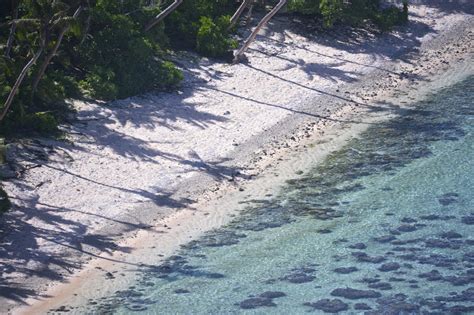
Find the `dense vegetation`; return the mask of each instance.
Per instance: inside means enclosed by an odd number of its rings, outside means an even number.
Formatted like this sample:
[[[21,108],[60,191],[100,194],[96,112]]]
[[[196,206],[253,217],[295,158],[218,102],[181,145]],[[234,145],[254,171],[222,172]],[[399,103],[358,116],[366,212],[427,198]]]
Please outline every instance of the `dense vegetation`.
[[[163,20],[155,19],[171,0],[1,0],[0,5],[0,136],[23,132],[56,133],[58,124],[70,110],[66,100],[85,97],[104,100],[123,98],[158,89],[169,89],[178,85],[182,79],[182,74],[167,57],[173,49],[189,49],[210,57],[228,56],[238,44],[231,36],[235,29],[231,24],[231,17],[240,4],[235,0],[184,0]],[[406,2],[403,10],[393,7],[381,9],[379,0],[353,0],[349,2],[341,0],[287,0],[288,12],[307,15],[329,28],[338,23],[357,25],[370,20],[384,30],[406,21],[408,16]],[[264,9],[266,4],[274,5],[277,1],[247,1]],[[6,199],[0,187],[0,200]]]
[[[343,23],[356,26],[371,21],[383,31],[388,31],[395,26],[404,23],[408,20],[408,4],[407,0],[403,1],[403,10],[393,6],[381,8],[381,0],[353,0],[349,1],[339,0],[293,0],[288,3],[288,8],[290,12],[297,12],[302,14],[320,17],[320,19],[325,27],[331,27],[337,23]]]

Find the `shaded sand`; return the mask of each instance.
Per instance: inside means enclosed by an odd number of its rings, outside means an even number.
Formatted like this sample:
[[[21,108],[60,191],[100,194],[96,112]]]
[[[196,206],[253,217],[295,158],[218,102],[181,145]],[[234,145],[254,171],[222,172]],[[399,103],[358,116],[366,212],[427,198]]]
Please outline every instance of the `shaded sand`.
[[[42,312],[66,303],[74,305],[90,297],[116,290],[134,278],[134,271],[159,263],[159,257],[172,254],[178,247],[209,229],[225,224],[240,208],[239,200],[272,194],[274,187],[318,161],[375,120],[386,118],[417,98],[472,73],[473,17],[464,10],[452,10],[436,6],[414,6],[409,28],[378,37],[366,32],[340,31],[338,36],[320,35],[308,37],[302,23],[291,24],[290,30],[282,31],[290,22],[279,16],[263,33],[248,55],[250,63],[233,66],[215,63],[190,56],[176,57],[187,75],[183,87],[178,93],[152,94],[106,104],[78,103],[78,120],[67,128],[67,142],[57,142],[41,139],[18,145],[10,150],[18,171],[28,168],[19,179],[4,183],[16,207],[3,218],[0,251],[1,282],[0,287],[1,311]],[[23,302],[32,305],[18,308]],[[55,299],[44,299],[49,294]]]

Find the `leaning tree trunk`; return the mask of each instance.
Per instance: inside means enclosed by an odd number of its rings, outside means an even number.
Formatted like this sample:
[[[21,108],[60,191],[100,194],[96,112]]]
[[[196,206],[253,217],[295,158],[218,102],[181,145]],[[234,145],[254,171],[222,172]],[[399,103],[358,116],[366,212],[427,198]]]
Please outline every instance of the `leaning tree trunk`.
[[[71,25],[67,25],[61,30],[59,34],[56,42],[54,46],[45,59],[41,65],[37,75],[36,76],[33,82],[32,87],[32,94],[33,96],[36,92],[38,86],[45,73],[47,68],[51,62],[51,61],[56,54],[60,46],[65,34],[69,31]],[[75,12],[73,15],[74,19],[78,17],[81,12],[82,12],[83,8],[81,5]]]
[[[241,15],[245,9],[247,7],[255,0],[243,0],[241,4],[237,10],[231,18],[229,28],[232,28],[237,22]]]
[[[167,16],[175,10],[183,1],[184,0],[176,0],[163,11],[159,14],[152,20],[147,24],[144,30],[147,31],[148,31],[154,27],[154,26],[160,22]]]
[[[31,59],[24,67],[20,73],[15,83],[10,92],[4,105],[1,113],[0,114],[0,123],[4,119],[8,112],[13,101],[14,97],[23,81],[28,71],[36,62],[42,53],[43,51],[43,44],[36,53]]]
[[[10,58],[10,54],[13,44],[15,34],[16,30],[16,20],[18,19],[19,5],[20,4],[16,4],[16,6],[14,7],[12,19],[12,24],[10,30],[9,36],[7,41],[6,48],[4,54],[5,57]]]
[[[236,54],[234,59],[234,63],[236,63],[240,61],[242,56],[248,48],[250,45],[255,39],[258,33],[278,11],[286,4],[287,0],[280,0],[278,4],[262,19],[254,30],[244,43],[242,47],[240,48]]]

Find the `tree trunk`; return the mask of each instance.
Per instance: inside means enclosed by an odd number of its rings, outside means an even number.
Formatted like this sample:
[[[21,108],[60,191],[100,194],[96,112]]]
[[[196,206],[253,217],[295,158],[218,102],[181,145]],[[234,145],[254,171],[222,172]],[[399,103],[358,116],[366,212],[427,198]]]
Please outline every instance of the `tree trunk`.
[[[32,94],[33,96],[36,92],[38,86],[45,73],[47,68],[51,62],[51,61],[56,54],[64,37],[64,36],[70,28],[70,25],[63,27],[58,36],[57,40],[54,46],[45,59],[41,65],[37,75],[34,80],[32,86]],[[82,6],[80,6],[75,12],[73,16],[73,18],[77,18],[82,11]]]
[[[154,27],[154,26],[160,22],[167,16],[175,10],[183,1],[184,0],[176,0],[163,11],[159,14],[151,21],[147,24],[144,30],[147,32],[148,31]]]
[[[4,119],[8,112],[13,101],[14,97],[23,81],[28,71],[36,62],[42,53],[43,51],[43,46],[41,46],[34,56],[31,59],[24,67],[20,73],[14,85],[11,90],[3,107],[2,111],[0,115],[0,123]]]
[[[237,63],[253,41],[254,41],[258,33],[278,11],[286,4],[287,0],[280,0],[278,4],[262,19],[254,30],[251,34],[247,39],[241,48],[240,48],[236,54],[234,59],[234,63]]]
[[[254,6],[254,4],[251,4],[247,13],[247,15],[245,19],[245,25],[247,25],[251,22],[252,14]]]
[[[12,2],[14,6],[13,10],[12,23],[9,36],[7,42],[6,48],[4,54],[5,57],[10,58],[10,53],[13,45],[14,37],[16,29],[16,21],[18,18],[19,5],[17,3],[15,6],[14,1],[12,1]]]
[[[229,28],[232,28],[237,22],[239,18],[243,12],[245,8],[249,6],[253,1],[254,0],[243,0],[241,4],[237,10],[231,18]]]
[[[81,46],[84,42],[86,39],[89,32],[91,23],[92,15],[89,13],[86,20],[85,25],[83,32],[83,35],[79,43],[79,46]],[[86,2],[86,10],[89,11],[91,10],[90,1],[88,0]]]

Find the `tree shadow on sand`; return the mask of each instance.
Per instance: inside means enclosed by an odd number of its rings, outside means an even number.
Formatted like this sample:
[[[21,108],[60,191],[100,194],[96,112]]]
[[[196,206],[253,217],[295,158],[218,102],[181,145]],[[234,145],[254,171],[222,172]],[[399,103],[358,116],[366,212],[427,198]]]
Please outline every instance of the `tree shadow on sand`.
[[[110,233],[104,234],[93,231],[86,224],[69,219],[64,214],[76,211],[124,226],[126,231],[151,228],[148,223],[126,221],[80,210],[63,208],[41,203],[35,196],[27,200],[17,200],[25,206],[15,208],[0,219],[0,299],[23,303],[28,297],[41,297],[25,283],[18,283],[13,279],[40,279],[64,281],[71,272],[81,267],[78,256],[97,257],[98,253],[131,252],[131,248],[117,246],[116,241],[121,235]],[[240,169],[229,166],[229,159],[224,158],[214,161],[206,161],[195,151],[191,150],[187,157],[150,147],[149,142],[116,130],[114,124],[127,125],[151,130],[161,128],[178,131],[183,123],[199,130],[205,129],[212,125],[227,122],[227,117],[212,114],[199,109],[199,101],[193,100],[193,105],[186,102],[200,89],[215,89],[234,98],[244,98],[248,101],[292,111],[297,114],[313,116],[317,118],[331,119],[323,116],[259,100],[233,92],[220,90],[209,84],[198,74],[203,71],[211,80],[221,80],[226,74],[208,70],[196,63],[188,62],[184,70],[187,82],[199,83],[199,89],[194,86],[184,88],[179,96],[155,98],[151,95],[111,103],[81,112],[76,123],[70,127],[69,131],[79,136],[78,142],[93,143],[107,148],[124,157],[156,162],[158,158],[173,161],[187,167],[186,172],[197,172],[206,174],[218,181],[228,180],[240,175]],[[420,45],[419,37],[436,31],[421,23],[411,21],[409,27],[398,34],[386,34],[380,37],[364,29],[341,29],[337,36],[329,34],[315,35],[311,39],[323,45],[336,48],[351,53],[363,53],[374,56],[397,58],[411,62],[407,53],[417,50]],[[47,162],[47,158],[51,153],[49,147],[37,146],[36,152],[25,159],[42,167],[54,168],[91,184],[138,195],[158,205],[176,209],[187,207],[194,201],[186,199],[175,199],[172,193],[161,191],[157,188],[133,189],[109,184],[69,171],[66,164],[60,168]],[[311,52],[335,60],[329,64],[306,63],[283,56],[271,54],[299,67],[310,76],[320,76],[330,81],[356,82],[359,74],[344,71],[338,68],[345,63],[356,63],[341,57],[324,55],[318,52]],[[248,64],[251,69],[279,79],[303,89],[308,89],[339,101],[349,102],[368,107],[375,111],[384,110],[383,107],[356,102],[349,97],[330,93],[292,81]],[[51,141],[53,148],[67,151],[82,150],[81,146],[58,141]],[[450,9],[441,1],[429,1],[446,10],[470,10],[454,7]],[[296,24],[292,31],[304,32],[303,36],[308,37],[308,30]],[[26,191],[34,191],[35,187],[23,182],[17,182]],[[358,64],[394,74],[391,70],[385,69],[369,64]],[[275,45],[274,39],[260,35],[258,41],[272,40]],[[277,44],[285,49],[285,43],[280,40]],[[44,158],[38,162],[39,154]],[[270,22],[270,28],[277,26]],[[438,126],[429,126],[430,130]]]
[[[207,175],[215,180],[221,181],[240,176],[240,169],[226,165],[229,159],[224,158],[210,161],[204,160],[196,151],[190,151],[186,157],[157,149],[147,141],[116,129],[117,124],[126,125],[153,130],[160,127],[179,132],[180,125],[189,125],[193,128],[204,129],[213,124],[226,122],[227,118],[201,111],[194,105],[186,104],[186,99],[194,93],[194,89],[188,88],[179,96],[174,95],[172,104],[151,95],[115,102],[80,112],[75,123],[67,127],[67,132],[77,136],[73,143],[48,139],[27,140],[20,148],[14,162],[14,170],[21,175],[30,167],[47,168],[73,177],[89,184],[134,195],[157,206],[176,211],[190,206],[195,200],[174,197],[173,192],[164,191],[158,187],[130,188],[125,185],[115,185],[70,170],[69,166],[73,159],[73,152],[87,150],[86,146],[80,145],[89,143],[112,150],[117,155],[131,159],[159,163],[162,159],[175,162],[185,167],[187,172],[194,172]],[[131,208],[130,217],[124,220],[77,209],[70,209],[42,203],[35,192],[41,183],[36,186],[21,180],[15,180],[16,187],[26,192],[28,197],[21,200],[12,198],[14,208],[0,218],[0,300],[22,304],[29,297],[39,298],[44,296],[34,290],[34,281],[65,281],[88,257],[111,260],[100,255],[115,252],[129,253],[133,248],[117,246],[117,241],[124,233],[151,228],[149,223],[141,222],[139,217]],[[111,233],[110,229],[98,231],[82,222],[67,215],[73,212],[80,212],[84,215],[99,220],[106,221],[108,225],[117,225],[121,228]],[[65,162],[58,163],[59,154]],[[102,154],[99,150],[90,154],[98,155]]]

